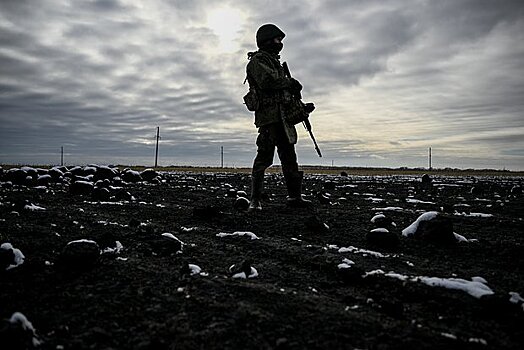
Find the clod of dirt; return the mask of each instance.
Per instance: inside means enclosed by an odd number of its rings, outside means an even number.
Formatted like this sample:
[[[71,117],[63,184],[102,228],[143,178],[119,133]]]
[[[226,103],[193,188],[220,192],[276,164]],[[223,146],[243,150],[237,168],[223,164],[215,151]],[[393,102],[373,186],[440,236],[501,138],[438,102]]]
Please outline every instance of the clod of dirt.
[[[306,227],[310,230],[315,233],[325,233],[329,231],[329,226],[325,223],[317,216],[310,216],[305,222]]]
[[[163,244],[162,250],[166,253],[175,253],[182,252],[183,247],[184,243],[172,234],[170,233],[163,233],[161,237],[162,237],[162,246]]]
[[[345,177],[349,176],[348,175],[348,173],[344,171],[341,171],[340,176]]]
[[[100,256],[100,250],[99,245],[94,241],[85,239],[81,239],[83,240],[72,241],[67,244],[62,251],[59,257],[59,262],[63,267],[70,268],[87,268],[93,266],[98,260]]]
[[[235,200],[234,204],[234,207],[236,210],[243,211],[248,209],[249,205],[249,201],[247,198],[243,197],[239,197]]]
[[[425,240],[430,241],[435,243],[446,244],[452,244],[456,243],[456,239],[453,233],[453,223],[449,218],[439,215],[434,218],[435,219],[420,222],[417,230],[415,233],[415,237],[419,237]]]
[[[363,280],[363,276],[365,272],[360,268],[354,265],[347,265],[347,266],[343,268],[339,268],[338,267],[337,274],[341,280],[345,283],[350,284],[354,284],[359,283]]]
[[[366,234],[366,239],[369,245],[385,248],[393,248],[397,246],[399,242],[399,239],[397,235],[391,232],[385,228],[377,228],[372,230]]]
[[[205,206],[194,207],[193,210],[193,215],[199,217],[206,218],[215,217],[219,215],[220,211],[218,207],[209,205],[205,205]]]
[[[427,212],[419,216],[419,218],[408,227],[402,231],[403,236],[419,238],[431,242],[439,244],[455,244],[457,241],[453,231],[453,223],[449,218],[437,212]]]
[[[93,200],[98,201],[108,201],[110,198],[110,191],[106,188],[99,187],[95,187],[92,192],[91,195]]]
[[[76,195],[90,195],[93,190],[93,185],[91,182],[83,181],[75,181],[70,185],[69,190],[71,194]]]
[[[132,169],[124,169],[123,173],[121,175],[122,180],[129,183],[134,183],[142,181],[142,178],[139,172],[131,170]]]
[[[390,229],[394,226],[393,224],[393,220],[389,217],[383,214],[376,214],[371,220],[375,228],[383,228]]]
[[[15,312],[9,320],[5,319],[0,321],[0,344],[3,349],[21,350],[37,348],[41,343],[36,334],[32,325],[23,314],[19,312]]]
[[[15,255],[12,248],[7,248],[9,249],[0,249],[0,271],[4,271],[8,267],[13,264],[15,259]]]
[[[122,189],[115,193],[115,199],[118,201],[129,201],[133,200],[133,197],[130,192],[127,191],[123,189]]]
[[[146,169],[141,172],[140,175],[144,181],[150,182],[154,179],[159,175],[158,172],[153,169],[148,168],[150,169]]]
[[[335,190],[336,184],[335,182],[329,181],[325,181],[323,184],[323,188],[330,191]]]
[[[228,270],[228,271],[232,278],[252,278],[258,276],[258,272],[252,266],[252,261],[249,259],[245,259],[241,262],[236,264],[231,265]]]
[[[317,199],[318,199],[320,203],[325,204],[331,204],[331,195],[328,193],[321,191],[320,190],[317,194]]]
[[[432,183],[432,178],[427,174],[423,174],[421,178],[421,180],[422,184],[427,185],[431,185]]]

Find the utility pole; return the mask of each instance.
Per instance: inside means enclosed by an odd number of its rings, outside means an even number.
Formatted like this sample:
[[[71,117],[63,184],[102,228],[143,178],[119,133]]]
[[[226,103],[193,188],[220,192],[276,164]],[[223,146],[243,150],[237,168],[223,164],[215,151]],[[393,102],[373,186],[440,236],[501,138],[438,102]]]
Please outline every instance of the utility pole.
[[[429,170],[432,170],[432,154],[431,147],[429,147]]]
[[[157,127],[156,141],[156,145],[155,160],[155,169],[158,165],[158,155],[159,139],[159,127]]]
[[[225,167],[224,166],[224,155],[223,146],[221,146],[221,168]]]
[[[61,146],[61,166],[65,165],[64,164],[64,156],[63,152],[64,150],[63,146]]]

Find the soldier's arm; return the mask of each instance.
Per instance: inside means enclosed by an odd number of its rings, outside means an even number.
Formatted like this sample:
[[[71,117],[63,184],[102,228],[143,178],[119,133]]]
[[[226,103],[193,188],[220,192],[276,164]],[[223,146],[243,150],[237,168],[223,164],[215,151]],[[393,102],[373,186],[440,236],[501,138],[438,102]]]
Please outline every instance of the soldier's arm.
[[[255,81],[257,85],[260,89],[267,90],[278,90],[289,89],[292,84],[290,79],[286,77],[279,77],[278,72],[269,65],[259,59],[252,59],[247,66],[247,71],[248,75],[252,77]]]

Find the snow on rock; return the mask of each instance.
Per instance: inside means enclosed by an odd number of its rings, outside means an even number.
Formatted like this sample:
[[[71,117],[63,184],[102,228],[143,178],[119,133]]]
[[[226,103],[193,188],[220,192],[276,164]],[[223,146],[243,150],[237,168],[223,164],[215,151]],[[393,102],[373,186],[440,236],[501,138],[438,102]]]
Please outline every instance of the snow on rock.
[[[415,234],[420,223],[420,222],[424,221],[428,221],[433,219],[437,217],[439,212],[431,211],[423,214],[418,217],[416,221],[402,231],[402,235],[406,237],[412,236],[415,235]]]
[[[389,233],[389,230],[385,228],[375,228],[377,229],[373,229],[369,232],[376,233]]]
[[[24,263],[25,257],[23,253],[17,248],[13,248],[12,244],[8,243],[3,243],[0,247],[0,268],[5,268],[5,270],[9,270],[15,268]]]
[[[59,260],[63,266],[70,268],[71,267],[88,267],[94,265],[98,260],[101,252],[99,246],[95,241],[86,239],[81,239],[68,242],[62,251],[60,255]]]
[[[459,242],[478,242],[478,239],[469,239],[464,236],[454,232],[455,233],[453,233],[458,243]]]
[[[238,231],[231,233],[227,233],[221,232],[217,234],[216,235],[216,236],[221,238],[229,236],[246,236],[250,237],[251,240],[260,239],[260,238],[253,233],[248,231]]]
[[[454,244],[458,242],[453,232],[453,223],[449,218],[435,211],[431,211],[422,214],[409,226],[402,231],[402,235],[406,237],[414,237],[440,244]]]
[[[384,219],[387,217],[383,214],[378,214],[374,216],[370,221],[373,223],[374,223],[378,220]]]
[[[10,344],[19,346],[16,348],[27,348],[29,344],[26,344],[25,337],[27,340],[34,348],[42,344],[38,337],[35,329],[32,324],[25,315],[20,312],[14,312],[10,318],[9,322],[13,328],[9,331],[13,333],[7,337],[12,337],[16,344]]]

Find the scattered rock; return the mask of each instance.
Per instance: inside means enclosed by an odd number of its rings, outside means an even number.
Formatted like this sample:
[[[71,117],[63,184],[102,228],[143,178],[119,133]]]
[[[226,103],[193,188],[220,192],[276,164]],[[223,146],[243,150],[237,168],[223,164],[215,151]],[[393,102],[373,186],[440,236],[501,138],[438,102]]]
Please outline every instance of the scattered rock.
[[[448,218],[437,212],[426,212],[420,216],[417,220],[408,227],[402,231],[403,236],[409,237],[410,236],[437,243],[444,244],[453,244],[457,242],[457,240],[453,232],[453,225],[451,219]]]

